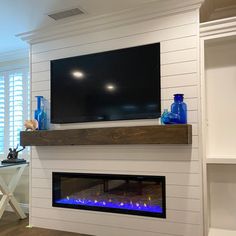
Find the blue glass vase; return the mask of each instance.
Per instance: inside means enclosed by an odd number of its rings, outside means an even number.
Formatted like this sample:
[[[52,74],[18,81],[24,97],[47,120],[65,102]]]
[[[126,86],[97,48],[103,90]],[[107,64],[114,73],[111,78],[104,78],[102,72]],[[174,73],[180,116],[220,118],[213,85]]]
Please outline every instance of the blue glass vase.
[[[36,96],[37,100],[37,111],[36,109],[34,113],[34,117],[38,122],[38,130],[46,130],[47,128],[47,116],[45,111],[44,100],[43,96]]]
[[[168,124],[169,122],[169,118],[168,113],[169,115],[168,109],[164,109],[164,111],[161,116],[161,124]]]
[[[164,109],[164,111],[161,117],[161,124],[176,124],[176,120],[179,119],[179,115],[177,114],[171,113],[173,112],[168,112],[168,109]]]
[[[179,117],[177,118],[172,121],[178,124],[187,124],[187,106],[184,102],[184,94],[174,94],[174,102],[171,106],[171,112],[178,115]]]

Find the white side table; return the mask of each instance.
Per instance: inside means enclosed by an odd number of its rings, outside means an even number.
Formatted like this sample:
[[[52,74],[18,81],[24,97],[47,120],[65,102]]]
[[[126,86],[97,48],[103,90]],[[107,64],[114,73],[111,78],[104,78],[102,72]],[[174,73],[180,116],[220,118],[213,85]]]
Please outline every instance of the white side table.
[[[28,166],[28,163],[25,163],[21,164],[0,164],[0,189],[3,195],[0,201],[0,220],[6,208],[8,203],[10,204],[13,209],[20,219],[23,219],[27,217],[21,208],[13,193],[19,181],[26,166]],[[7,185],[1,175],[2,170],[9,170],[10,168],[13,172],[11,179]]]

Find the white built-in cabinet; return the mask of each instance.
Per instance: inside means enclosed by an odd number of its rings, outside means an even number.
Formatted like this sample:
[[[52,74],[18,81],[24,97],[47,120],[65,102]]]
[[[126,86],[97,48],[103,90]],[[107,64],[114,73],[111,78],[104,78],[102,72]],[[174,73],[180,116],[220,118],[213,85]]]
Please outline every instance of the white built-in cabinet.
[[[201,94],[202,116],[202,141],[204,188],[204,210],[205,233],[206,236],[236,236],[236,17],[234,17],[201,24],[200,30],[201,42]]]

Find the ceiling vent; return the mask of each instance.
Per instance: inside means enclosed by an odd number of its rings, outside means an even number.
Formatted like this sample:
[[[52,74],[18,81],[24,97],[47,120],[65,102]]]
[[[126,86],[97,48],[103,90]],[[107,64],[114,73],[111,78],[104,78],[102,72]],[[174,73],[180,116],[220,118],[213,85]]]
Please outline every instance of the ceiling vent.
[[[78,8],[72,8],[74,9],[64,10],[62,11],[49,14],[47,15],[50,17],[55,20],[59,20],[70,17],[78,15],[81,15],[85,13],[80,9]]]

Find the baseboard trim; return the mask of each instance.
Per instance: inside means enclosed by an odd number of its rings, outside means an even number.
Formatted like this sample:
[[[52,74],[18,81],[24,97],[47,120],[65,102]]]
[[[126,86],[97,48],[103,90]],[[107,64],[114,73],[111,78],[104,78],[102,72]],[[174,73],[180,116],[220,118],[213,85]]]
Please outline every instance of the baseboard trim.
[[[24,212],[24,213],[28,214],[29,212],[29,204],[21,203],[19,204],[22,209]],[[8,205],[6,208],[6,211],[13,212],[13,210],[9,204]]]

